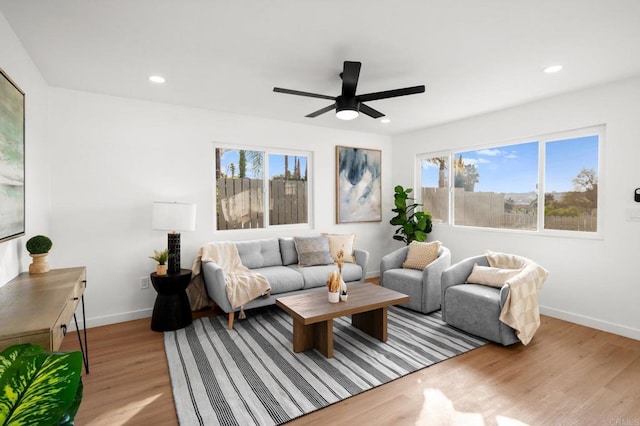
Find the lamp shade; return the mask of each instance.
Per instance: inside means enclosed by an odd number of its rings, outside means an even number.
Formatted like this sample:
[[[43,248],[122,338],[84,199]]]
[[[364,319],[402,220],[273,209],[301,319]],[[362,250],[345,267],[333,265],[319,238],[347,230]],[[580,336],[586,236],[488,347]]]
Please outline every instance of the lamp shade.
[[[179,231],[194,231],[196,220],[196,205],[189,203],[165,202],[154,202],[152,216],[152,229],[156,230]]]

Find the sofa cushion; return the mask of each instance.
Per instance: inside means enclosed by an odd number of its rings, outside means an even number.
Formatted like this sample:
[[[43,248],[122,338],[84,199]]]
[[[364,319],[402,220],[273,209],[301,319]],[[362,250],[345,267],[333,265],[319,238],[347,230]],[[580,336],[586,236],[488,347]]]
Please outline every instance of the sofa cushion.
[[[271,294],[274,295],[303,289],[304,285],[303,276],[292,269],[282,266],[271,266],[267,267],[254,269],[251,271],[264,275],[271,286]]]
[[[343,250],[343,262],[356,263],[354,252],[355,239],[356,235],[355,233],[347,234],[334,234],[324,233],[321,235],[327,237],[329,244],[329,249],[333,259],[337,262],[338,251]]]
[[[326,286],[330,275],[332,272],[337,271],[337,267],[334,265],[319,265],[308,267],[302,267],[295,265],[289,265],[288,267],[302,276],[304,280],[304,289],[325,286]],[[360,265],[356,264],[346,264],[343,266],[342,277],[345,282],[358,281],[362,278],[362,269]]]
[[[437,258],[441,243],[437,241],[427,243],[423,242],[412,241],[410,244],[405,262],[402,264],[403,268],[409,268],[422,270]]]
[[[363,277],[363,272],[362,268],[359,264],[353,263],[344,263],[342,270],[342,277],[345,282],[360,281]]]
[[[267,239],[246,241],[240,241],[235,243],[241,260],[243,265],[250,269],[260,268],[270,266],[281,266],[282,264],[278,239],[274,238]]]
[[[506,269],[491,267],[480,266],[475,262],[471,273],[466,280],[467,283],[486,285],[498,288],[500,288],[504,285],[506,281],[518,274],[523,270],[521,269]]]
[[[298,266],[309,266],[333,264],[334,261],[329,251],[329,247],[328,238],[321,236],[316,237],[294,237],[295,244],[298,255]]]
[[[279,238],[280,249],[282,261],[282,265],[290,265],[298,263],[298,255],[296,250],[295,243],[293,238]]]

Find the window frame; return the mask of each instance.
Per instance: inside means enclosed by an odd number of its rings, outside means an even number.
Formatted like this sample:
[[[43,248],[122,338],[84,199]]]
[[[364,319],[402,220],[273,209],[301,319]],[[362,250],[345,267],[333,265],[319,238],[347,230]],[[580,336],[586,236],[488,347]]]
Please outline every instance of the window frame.
[[[256,231],[274,229],[313,229],[313,206],[314,202],[313,181],[313,151],[298,150],[278,147],[270,147],[250,145],[232,144],[228,144],[213,142],[213,165],[212,169],[213,173],[213,230],[219,232],[237,232]],[[218,203],[217,195],[216,166],[215,161],[216,149],[256,151],[262,152],[264,156],[263,161],[263,186],[262,190],[263,200],[263,226],[255,228],[231,229],[219,229],[218,224],[216,211]],[[307,158],[307,222],[303,223],[270,225],[269,198],[269,155],[278,155],[303,156]]]
[[[423,203],[422,194],[422,175],[421,164],[423,160],[435,157],[448,156],[448,216],[447,221],[433,221],[435,227],[447,227],[455,229],[466,229],[478,231],[544,236],[590,239],[603,239],[604,231],[603,227],[605,183],[602,178],[604,174],[604,149],[606,134],[606,124],[592,126],[570,130],[556,132],[467,147],[461,147],[450,150],[442,150],[416,154],[416,160],[415,187],[419,189],[418,202]],[[538,199],[544,202],[538,204],[536,230],[529,230],[487,227],[455,224],[454,219],[455,214],[454,185],[455,171],[453,165],[456,153],[489,149],[498,149],[527,142],[538,142]],[[597,168],[596,172],[598,179],[596,232],[552,229],[544,229],[544,206],[546,179],[546,145],[550,142],[557,142],[567,139],[573,139],[587,136],[598,136]],[[426,211],[429,207],[424,207]]]

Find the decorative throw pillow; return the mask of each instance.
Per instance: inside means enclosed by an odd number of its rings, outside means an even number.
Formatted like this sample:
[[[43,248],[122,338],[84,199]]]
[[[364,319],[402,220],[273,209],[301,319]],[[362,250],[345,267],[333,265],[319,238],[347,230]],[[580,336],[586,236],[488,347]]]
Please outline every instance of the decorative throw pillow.
[[[327,237],[329,244],[329,249],[330,253],[335,261],[337,261],[337,255],[340,250],[343,250],[344,255],[343,258],[344,262],[356,263],[354,252],[355,234],[334,234],[324,233],[321,235]]]
[[[504,285],[506,281],[518,274],[523,270],[521,269],[506,269],[481,266],[476,263],[473,267],[472,271],[466,281],[467,283],[480,284],[498,288],[500,288]]]
[[[293,237],[298,255],[298,266],[308,266],[333,264],[334,262],[329,250],[329,243],[327,238],[323,236],[317,237]]]
[[[420,242],[412,241],[409,246],[409,247],[406,259],[402,266],[405,268],[417,269],[422,270],[437,258],[441,243],[440,241],[426,242]]]

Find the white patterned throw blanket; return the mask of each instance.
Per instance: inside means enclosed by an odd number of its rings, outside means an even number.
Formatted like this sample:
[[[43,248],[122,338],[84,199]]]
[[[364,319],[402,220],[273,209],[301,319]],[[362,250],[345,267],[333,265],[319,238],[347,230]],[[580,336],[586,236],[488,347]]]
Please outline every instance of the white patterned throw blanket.
[[[206,305],[208,301],[203,305],[201,298],[196,295],[201,291],[197,287],[204,289],[201,273],[201,262],[214,262],[222,268],[225,278],[225,290],[230,303],[233,308],[241,308],[250,301],[269,293],[270,285],[265,276],[250,270],[242,264],[237,248],[233,242],[214,242],[205,245],[199,249],[193,268],[194,277],[192,281],[192,293],[190,299],[192,309],[198,309]]]
[[[487,251],[486,256],[491,267],[510,269],[522,269],[519,273],[505,282],[509,287],[509,293],[500,315],[499,320],[515,329],[517,336],[524,345],[529,344],[540,324],[539,308],[537,295],[549,273],[546,269],[526,258],[515,255]]]

